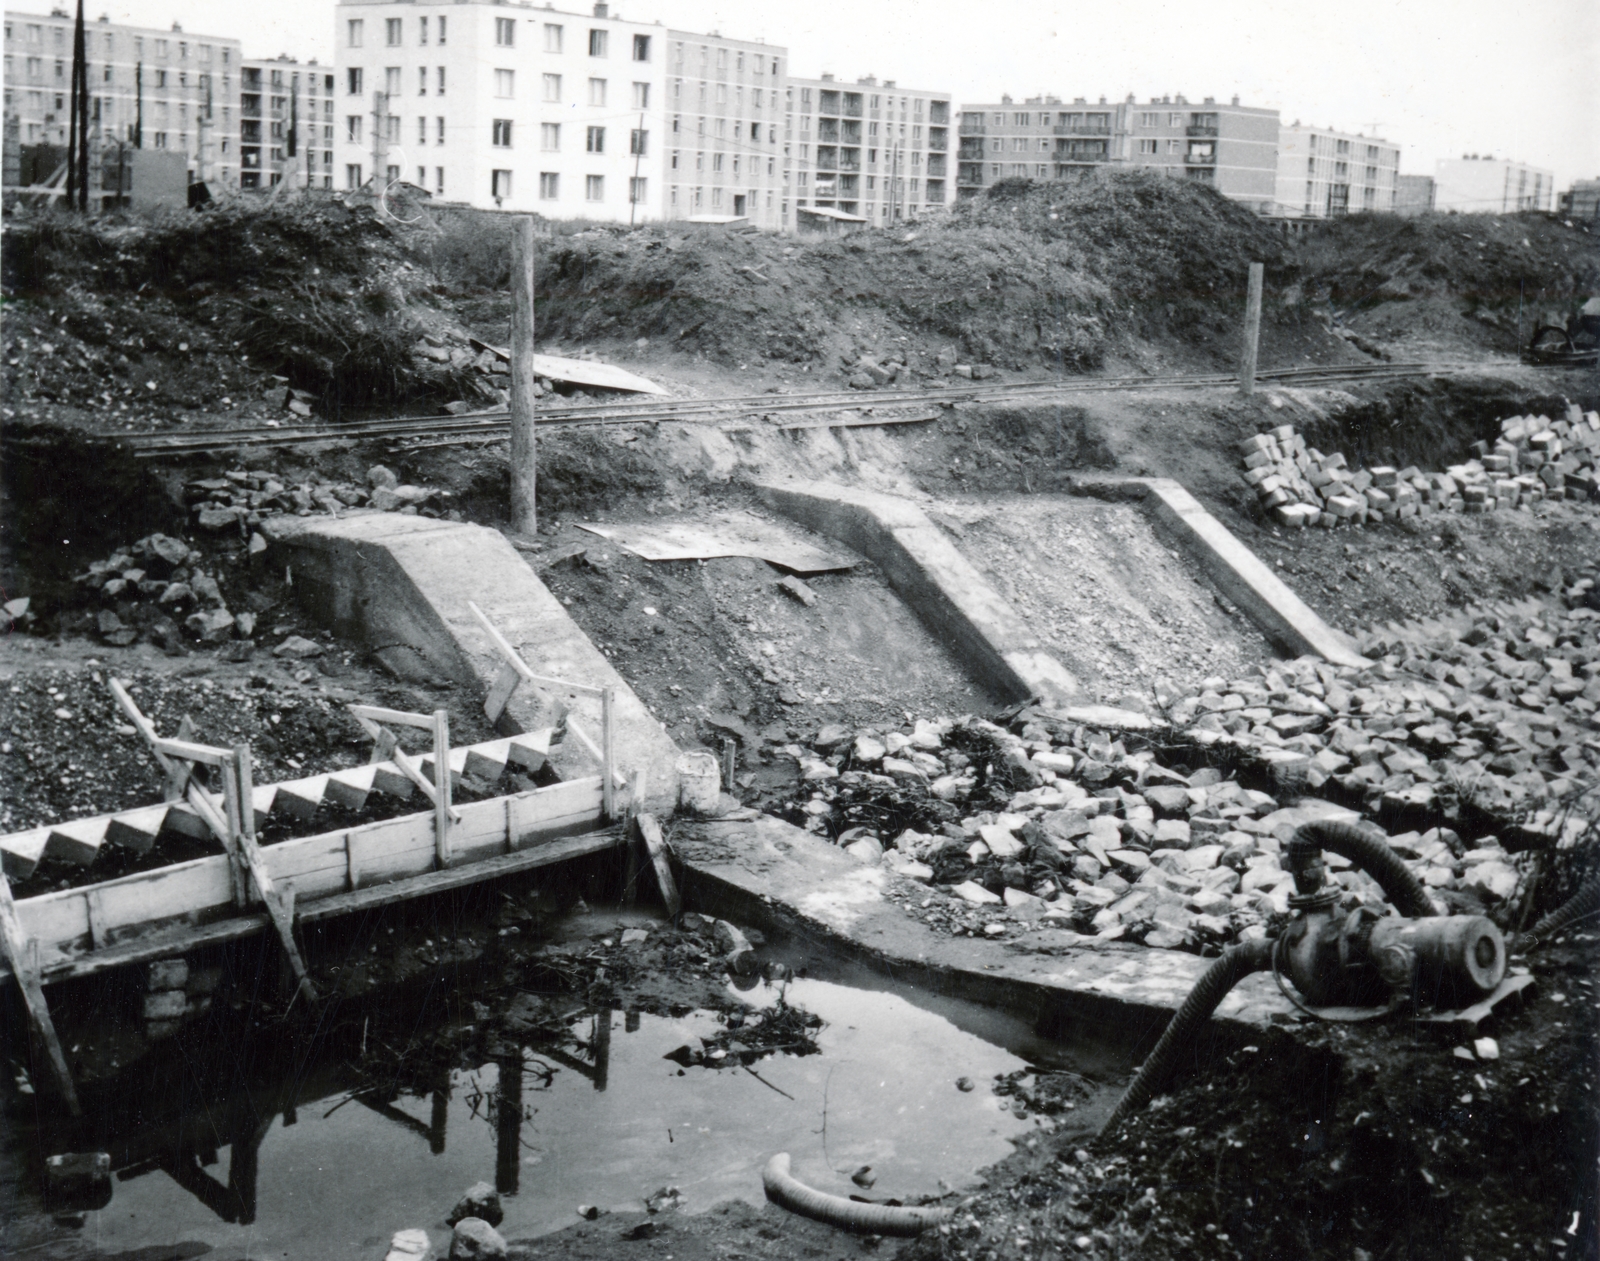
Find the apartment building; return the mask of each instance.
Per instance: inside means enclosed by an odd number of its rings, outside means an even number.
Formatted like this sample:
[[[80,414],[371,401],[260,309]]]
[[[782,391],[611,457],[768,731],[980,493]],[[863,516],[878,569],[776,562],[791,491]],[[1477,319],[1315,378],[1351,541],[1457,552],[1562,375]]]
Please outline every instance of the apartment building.
[[[1558,213],[1567,218],[1584,223],[1592,223],[1600,219],[1600,178],[1576,180],[1568,191],[1558,198]]]
[[[1394,213],[1397,205],[1399,146],[1380,138],[1305,125],[1298,120],[1279,129],[1275,216],[1286,218],[1330,218],[1358,212]]]
[[[903,89],[895,81],[864,77],[848,85],[826,73],[817,79],[789,78],[785,126],[786,177],[796,211],[807,208],[839,211],[880,227],[946,208],[952,201],[950,137],[952,114],[950,93]],[[785,228],[794,222],[785,214]]]
[[[666,198],[655,197],[651,218],[743,218],[764,230],[781,231],[786,217],[783,152],[779,132],[784,123],[787,50],[762,43],[668,29],[666,130],[663,147],[664,165],[658,165]]]
[[[1078,179],[1108,165],[1149,167],[1173,177],[1203,182],[1260,214],[1270,213],[1274,199],[1279,123],[1278,111],[1242,106],[1236,96],[1228,105],[1207,97],[1196,106],[1181,95],[1153,98],[1142,106],[1132,95],[1115,104],[1102,97],[1094,104],[1081,96],[1068,104],[1056,96],[1029,97],[1020,106],[1007,96],[997,104],[962,105],[958,159],[958,194],[970,197],[1003,179],[1019,177],[1042,180]]]
[[[239,186],[246,189],[269,188],[286,181],[293,188],[332,189],[334,176],[335,78],[333,71],[312,61],[304,65],[284,54],[274,59],[244,59],[240,70],[239,121]]]
[[[781,216],[778,124],[787,57],[785,49],[623,20],[602,1],[586,13],[485,0],[433,4],[372,0],[347,0],[337,6],[333,185],[343,189],[406,180],[445,200],[565,218],[636,222],[702,214],[745,215],[758,225],[777,229]]]
[[[239,177],[239,109],[241,46],[237,39],[186,33],[177,22],[165,29],[114,23],[104,16],[86,28],[90,105],[90,144],[95,150],[120,142],[184,155],[194,178],[223,186],[233,186]],[[14,121],[18,143],[66,145],[69,118],[74,19],[65,8],[55,7],[46,15],[8,11],[4,14],[4,111]]]
[[[1435,208],[1441,212],[1464,213],[1513,213],[1526,210],[1551,210],[1554,192],[1554,173],[1512,160],[1474,154],[1457,159],[1440,159],[1436,164],[1435,181],[1436,185]]]

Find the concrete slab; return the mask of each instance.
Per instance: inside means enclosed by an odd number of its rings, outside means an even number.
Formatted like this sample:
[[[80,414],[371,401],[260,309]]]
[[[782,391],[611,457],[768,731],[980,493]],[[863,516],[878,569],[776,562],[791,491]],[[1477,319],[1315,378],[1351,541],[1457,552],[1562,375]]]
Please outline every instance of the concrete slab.
[[[766,816],[752,821],[679,824],[671,841],[682,864],[685,906],[818,943],[917,986],[1013,1011],[1058,1037],[1118,1048],[1129,1067],[1147,1051],[1210,962],[1186,953],[1114,943],[1096,947],[1051,945],[1057,931],[1045,928],[1016,941],[948,937],[933,931],[886,897],[897,886],[919,902],[929,890],[879,867],[863,865],[830,844],[781,821]],[[1223,1000],[1212,1027],[1212,1036],[1242,1043],[1293,1016],[1293,1010],[1266,975],[1248,977]]]
[[[1296,655],[1315,654],[1337,665],[1365,666],[1370,663],[1359,654],[1352,639],[1331,627],[1299,599],[1269,568],[1215,518],[1181,485],[1170,478],[1143,479],[1149,493],[1145,502],[1155,519],[1169,527],[1222,593],[1246,612],[1269,638]]]
[[[1025,623],[916,505],[897,497],[831,483],[811,482],[757,483],[756,490],[767,504],[816,532],[832,537],[872,560],[882,569],[897,592],[935,634],[945,641],[983,685],[1008,702],[1040,697],[1047,705],[1065,705],[1084,698],[1077,679],[1026,630]]]
[[[575,682],[616,688],[616,759],[624,774],[645,770],[650,808],[667,813],[676,802],[678,749],[657,720],[502,535],[480,526],[391,513],[366,513],[340,518],[278,518],[271,522],[274,545],[291,572],[297,597],[313,615],[342,635],[367,644],[402,676],[441,679],[486,691],[502,660],[466,605],[475,602],[538,673]],[[502,735],[554,726],[569,710],[597,742],[601,728],[599,698],[521,685],[501,718]],[[551,764],[563,780],[596,773],[595,761],[571,738],[551,750]]]

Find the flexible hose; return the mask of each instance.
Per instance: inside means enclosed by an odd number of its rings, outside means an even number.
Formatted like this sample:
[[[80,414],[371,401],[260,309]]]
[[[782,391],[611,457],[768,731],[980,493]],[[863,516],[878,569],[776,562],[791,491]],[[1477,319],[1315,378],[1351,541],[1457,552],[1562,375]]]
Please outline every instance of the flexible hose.
[[[1111,1135],[1129,1115],[1143,1107],[1163,1085],[1176,1067],[1180,1056],[1231,989],[1247,975],[1271,967],[1274,940],[1262,939],[1229,947],[1203,974],[1163,1032],[1156,1046],[1144,1062],[1100,1132],[1102,1138]]]
[[[1595,872],[1569,900],[1542,918],[1530,929],[1516,940],[1516,950],[1526,951],[1549,939],[1576,921],[1600,911],[1600,872]]]
[[[1285,866],[1295,875],[1298,884],[1302,870],[1325,850],[1342,855],[1374,879],[1401,915],[1411,918],[1433,917],[1437,912],[1424,886],[1386,842],[1350,822],[1342,820],[1317,820],[1303,824],[1295,830],[1285,850]]]
[[[791,1175],[789,1153],[777,1153],[768,1161],[763,1173],[764,1189],[769,1200],[799,1215],[856,1233],[900,1237],[915,1236],[949,1218],[952,1212],[949,1208],[901,1206],[870,1204],[820,1192],[805,1185]]]

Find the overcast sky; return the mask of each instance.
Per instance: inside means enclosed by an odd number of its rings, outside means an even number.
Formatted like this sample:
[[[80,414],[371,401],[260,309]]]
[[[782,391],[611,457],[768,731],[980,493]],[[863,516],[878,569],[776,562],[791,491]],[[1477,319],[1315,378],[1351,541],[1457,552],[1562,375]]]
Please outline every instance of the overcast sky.
[[[1472,153],[1517,158],[1555,171],[1560,190],[1577,178],[1600,178],[1600,3],[1595,0],[1370,0],[1229,0],[1169,4],[1160,0],[1100,0],[1097,4],[1012,0],[956,4],[944,0],[613,0],[614,11],[625,17],[788,45],[794,74],[876,75],[920,88],[950,91],[958,104],[1053,93],[1068,99],[1183,94],[1278,108],[1284,119],[1377,133],[1402,145],[1402,172],[1432,174],[1436,158]],[[334,6],[327,0],[114,0],[110,6],[89,0],[88,14],[164,27],[176,18],[191,32],[239,36],[248,55],[332,59]],[[14,0],[17,9],[46,7]]]

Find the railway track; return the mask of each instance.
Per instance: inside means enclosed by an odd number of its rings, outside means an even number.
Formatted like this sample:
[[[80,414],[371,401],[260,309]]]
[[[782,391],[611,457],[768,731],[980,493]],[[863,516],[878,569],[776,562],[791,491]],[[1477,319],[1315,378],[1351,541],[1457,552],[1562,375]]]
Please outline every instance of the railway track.
[[[830,411],[870,412],[874,417],[898,409],[965,403],[1024,403],[1079,393],[1130,390],[1231,387],[1237,381],[1232,373],[1090,378],[920,389],[842,390],[779,395],[770,393],[693,399],[647,399],[540,408],[536,422],[540,426],[598,425],[660,423],[706,424]],[[509,427],[509,411],[498,410],[469,414],[381,419],[334,426],[267,426],[199,429],[180,434],[140,435],[122,440],[138,459],[211,454],[242,448],[295,446],[330,441],[425,440],[430,446],[497,436]],[[1261,384],[1306,385],[1440,375],[1472,370],[1474,364],[1404,363],[1273,369],[1256,374]]]

